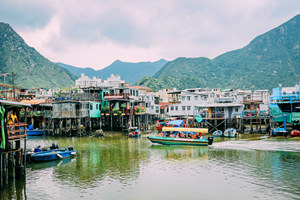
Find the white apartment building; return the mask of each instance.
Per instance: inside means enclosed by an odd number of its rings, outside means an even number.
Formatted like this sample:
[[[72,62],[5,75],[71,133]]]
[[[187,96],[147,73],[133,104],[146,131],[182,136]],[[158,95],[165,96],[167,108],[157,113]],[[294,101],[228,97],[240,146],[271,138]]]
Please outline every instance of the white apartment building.
[[[91,79],[87,76],[86,76],[82,73],[80,78],[76,80],[75,84],[81,88],[86,87],[100,87],[102,84],[102,79],[98,79],[95,77],[92,78],[94,79]]]
[[[168,93],[169,95],[169,101],[170,105],[168,107],[170,116],[192,116],[196,114],[195,112],[196,108],[199,104],[206,104],[210,102],[214,102],[215,97],[218,95],[219,90],[213,89],[212,90],[200,88],[196,88],[192,89],[188,89],[180,91],[173,91]]]
[[[125,83],[125,81],[120,79],[122,78],[118,75],[111,74],[111,76],[105,80],[103,82],[103,86],[108,87],[120,87],[118,86],[122,83]]]

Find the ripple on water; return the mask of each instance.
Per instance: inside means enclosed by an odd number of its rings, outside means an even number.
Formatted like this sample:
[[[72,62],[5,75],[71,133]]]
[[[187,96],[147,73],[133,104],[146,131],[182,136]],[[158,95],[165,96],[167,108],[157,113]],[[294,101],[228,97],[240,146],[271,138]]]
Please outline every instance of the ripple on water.
[[[97,199],[200,199],[294,199],[299,198],[299,176],[295,176],[296,172],[300,170],[299,141],[270,139],[254,140],[237,139],[218,142],[208,147],[186,147],[153,145],[145,138],[130,141],[127,137],[119,136],[115,138],[94,139],[86,138],[59,138],[40,140],[42,144],[51,144],[53,140],[62,146],[72,144],[81,153],[73,160],[50,166],[36,166],[28,168],[26,189],[28,199],[74,199],[78,198]],[[35,140],[28,145],[34,146],[40,142]]]
[[[283,141],[272,140],[266,139],[262,139],[264,140],[254,140],[256,141],[243,140],[227,141],[215,143],[213,144],[212,148],[232,149],[239,150],[253,150],[272,151],[283,151],[296,152],[300,152],[300,145],[299,141],[293,141],[289,140]]]

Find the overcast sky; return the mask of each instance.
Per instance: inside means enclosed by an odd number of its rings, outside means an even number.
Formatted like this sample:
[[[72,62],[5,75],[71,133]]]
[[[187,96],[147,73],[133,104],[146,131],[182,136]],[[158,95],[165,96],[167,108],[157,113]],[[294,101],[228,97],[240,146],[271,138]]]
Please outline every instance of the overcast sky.
[[[34,47],[44,56],[54,62],[61,62],[79,67],[91,67],[97,69],[104,68],[117,59],[130,62],[155,61],[164,58],[168,60],[172,60],[178,57],[204,57],[213,58],[228,51],[240,48],[246,45],[257,36],[266,32],[280,25],[300,13],[300,0],[148,0],[35,0],[0,0],[0,21],[8,23],[21,35],[28,45]]]

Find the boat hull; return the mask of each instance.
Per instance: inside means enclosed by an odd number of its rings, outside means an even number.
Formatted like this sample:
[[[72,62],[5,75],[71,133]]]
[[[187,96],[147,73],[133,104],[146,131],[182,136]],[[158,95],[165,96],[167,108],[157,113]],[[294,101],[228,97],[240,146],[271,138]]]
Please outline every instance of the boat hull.
[[[27,136],[40,136],[44,135],[44,131],[42,130],[27,130],[27,134],[26,132]]]
[[[69,150],[71,151],[64,149],[56,149],[54,150],[53,150],[42,152],[35,153],[31,154],[30,159],[31,160],[35,162],[41,162],[57,160],[71,157],[72,156],[77,154],[76,150]]]
[[[213,134],[214,137],[221,137],[223,134],[224,133],[220,130],[216,130],[218,131],[214,131]]]
[[[140,137],[141,134],[137,134],[133,135],[129,134],[129,137],[134,138]]]
[[[292,138],[293,137],[300,136],[300,131],[298,130],[293,130],[291,133]]]
[[[228,137],[232,138],[236,137],[236,129],[233,128],[229,128],[225,130],[223,134],[224,137]]]
[[[208,146],[208,140],[204,139],[198,139],[174,138],[163,137],[151,136],[146,137],[153,143],[155,143],[165,145],[184,145],[201,146]]]

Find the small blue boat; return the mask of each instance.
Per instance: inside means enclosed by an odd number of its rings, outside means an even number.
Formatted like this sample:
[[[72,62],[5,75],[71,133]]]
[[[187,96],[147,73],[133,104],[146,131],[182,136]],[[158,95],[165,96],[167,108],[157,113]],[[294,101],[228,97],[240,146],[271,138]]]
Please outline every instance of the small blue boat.
[[[26,136],[41,136],[45,134],[44,130],[36,129],[32,130],[27,130],[26,134],[28,135]]]
[[[40,136],[44,135],[45,131],[44,133],[44,130],[38,129],[33,129],[33,125],[31,123],[26,130],[27,137],[28,136]],[[23,134],[24,134],[24,132],[20,133]],[[24,129],[23,126],[22,128]]]
[[[213,136],[216,137],[220,137],[224,134],[223,133],[221,130],[217,130],[213,132]]]
[[[236,129],[232,128],[229,128],[225,130],[224,133],[224,137],[229,137],[234,138],[236,135]]]
[[[129,129],[133,131],[130,131],[128,135],[130,137],[140,137],[141,133],[141,132],[137,127],[133,127]]]
[[[72,148],[73,149],[54,149],[49,151],[45,151],[34,153],[30,155],[30,159],[35,162],[41,162],[57,160],[71,157],[76,155],[77,151]]]

